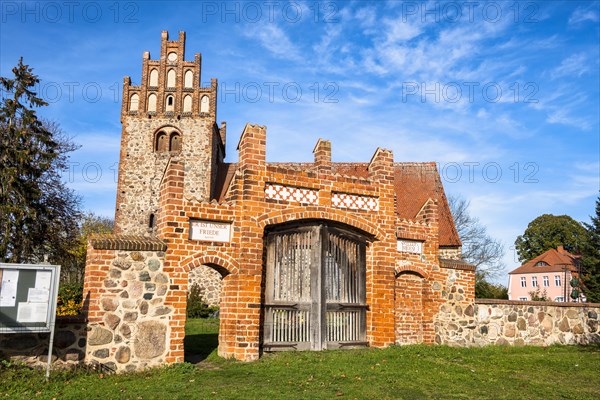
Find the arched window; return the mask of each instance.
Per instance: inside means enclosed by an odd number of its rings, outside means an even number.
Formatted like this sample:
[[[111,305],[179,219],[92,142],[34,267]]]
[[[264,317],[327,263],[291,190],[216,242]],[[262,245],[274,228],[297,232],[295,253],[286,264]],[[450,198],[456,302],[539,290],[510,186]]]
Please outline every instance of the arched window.
[[[157,87],[158,85],[158,70],[154,69],[152,69],[149,76],[149,86],[153,87]]]
[[[170,111],[174,111],[174,99],[172,95],[168,95],[166,98],[166,104],[165,111],[169,112]]]
[[[174,131],[171,135],[170,140],[170,151],[173,152],[177,152],[181,151],[181,139],[179,134],[175,132]]]
[[[148,98],[148,104],[147,108],[148,112],[156,112],[157,96],[154,94],[150,94]]]
[[[183,107],[183,112],[191,112],[192,110],[192,96],[188,95],[187,94],[184,98]]]
[[[174,69],[170,69],[167,74],[167,87],[170,88],[174,88],[176,85],[176,73]]]
[[[130,98],[129,111],[136,111],[138,110],[139,102],[139,98],[138,94],[132,94]]]
[[[163,152],[167,151],[168,147],[168,139],[166,134],[164,131],[160,131],[156,136],[155,149],[156,152]]]
[[[184,83],[184,87],[187,88],[192,88],[193,86],[193,73],[191,70],[187,70],[185,74]]]
[[[209,97],[205,95],[206,96],[202,96],[200,106],[200,112],[203,113],[208,113],[209,111]]]

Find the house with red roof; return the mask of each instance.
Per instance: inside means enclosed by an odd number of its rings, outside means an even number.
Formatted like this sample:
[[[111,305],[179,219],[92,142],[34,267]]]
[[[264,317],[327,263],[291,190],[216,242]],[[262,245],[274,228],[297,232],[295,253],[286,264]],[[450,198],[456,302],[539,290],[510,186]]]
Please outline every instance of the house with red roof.
[[[510,300],[521,300],[523,301],[532,300],[532,292],[546,297],[551,301],[563,302],[568,301],[574,301],[571,297],[572,288],[570,283],[573,278],[578,277],[578,264],[580,256],[572,254],[564,249],[563,246],[558,246],[557,249],[550,249],[537,257],[527,262],[509,273],[508,294]]]

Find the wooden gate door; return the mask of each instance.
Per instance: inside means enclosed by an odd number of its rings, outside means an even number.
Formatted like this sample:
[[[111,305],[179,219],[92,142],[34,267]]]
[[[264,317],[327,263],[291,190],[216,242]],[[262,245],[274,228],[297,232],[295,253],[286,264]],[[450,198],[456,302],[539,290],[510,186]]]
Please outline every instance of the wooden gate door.
[[[266,284],[263,347],[266,351],[291,349],[304,350],[317,350],[347,346],[366,346],[365,258],[366,240],[351,232],[321,224],[289,227],[270,232],[267,237]]]

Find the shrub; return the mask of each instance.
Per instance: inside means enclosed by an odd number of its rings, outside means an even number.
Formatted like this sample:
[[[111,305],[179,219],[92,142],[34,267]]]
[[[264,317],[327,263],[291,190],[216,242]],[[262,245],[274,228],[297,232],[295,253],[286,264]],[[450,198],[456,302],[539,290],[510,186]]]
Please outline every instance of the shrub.
[[[187,303],[186,310],[188,318],[206,318],[212,315],[219,307],[209,307],[204,301],[202,297],[202,290],[198,284],[194,283],[190,289],[187,298]]]
[[[57,316],[73,316],[81,314],[83,295],[83,288],[81,284],[75,283],[64,283],[60,285],[59,290],[57,304]]]

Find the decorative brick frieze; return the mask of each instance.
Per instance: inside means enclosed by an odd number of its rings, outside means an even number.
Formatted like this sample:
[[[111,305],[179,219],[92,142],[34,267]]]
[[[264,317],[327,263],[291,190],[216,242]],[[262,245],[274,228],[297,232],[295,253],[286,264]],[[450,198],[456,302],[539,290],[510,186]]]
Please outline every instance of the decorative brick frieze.
[[[376,197],[371,197],[367,196],[357,195],[346,193],[341,193],[333,192],[331,196],[331,202],[333,207],[340,208],[355,210],[370,211],[379,211],[379,199]]]
[[[295,187],[272,183],[268,183],[265,187],[265,198],[272,200],[278,200],[292,203],[309,204],[318,204],[319,197],[319,193],[317,190]]]

